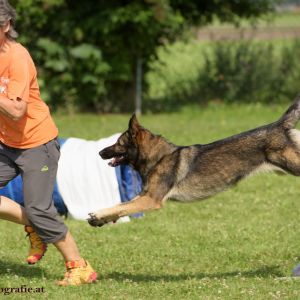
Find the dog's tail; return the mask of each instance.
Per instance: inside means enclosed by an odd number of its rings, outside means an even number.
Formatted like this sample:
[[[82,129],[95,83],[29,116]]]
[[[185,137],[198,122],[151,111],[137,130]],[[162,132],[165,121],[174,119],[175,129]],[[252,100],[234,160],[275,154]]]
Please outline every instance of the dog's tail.
[[[280,123],[282,123],[283,127],[287,129],[291,129],[295,127],[300,118],[300,95],[299,93],[294,102],[288,109],[284,114],[279,120]]]

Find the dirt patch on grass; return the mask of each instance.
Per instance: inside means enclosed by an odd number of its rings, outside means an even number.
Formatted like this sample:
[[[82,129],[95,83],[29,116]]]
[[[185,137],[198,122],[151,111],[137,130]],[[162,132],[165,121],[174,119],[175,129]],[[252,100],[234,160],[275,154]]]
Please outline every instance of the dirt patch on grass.
[[[284,27],[280,28],[276,27],[275,28],[269,27],[264,28],[244,28],[240,29],[230,28],[204,28],[199,30],[197,34],[199,40],[229,40],[250,39],[262,40],[283,39],[291,39],[300,38],[300,27]]]

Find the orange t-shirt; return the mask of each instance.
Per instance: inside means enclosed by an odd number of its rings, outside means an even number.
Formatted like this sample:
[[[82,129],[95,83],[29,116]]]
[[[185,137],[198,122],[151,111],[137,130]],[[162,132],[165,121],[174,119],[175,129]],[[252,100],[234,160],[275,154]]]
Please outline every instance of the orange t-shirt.
[[[45,143],[58,136],[58,130],[50,114],[48,106],[42,101],[37,80],[37,72],[35,66],[29,53],[21,44],[14,42],[7,42],[2,53],[0,51],[0,93],[8,98],[7,100],[21,98],[27,102],[27,110],[25,114],[20,120],[16,121],[12,120],[4,115],[0,113],[0,142],[11,147],[24,149],[36,147]]]

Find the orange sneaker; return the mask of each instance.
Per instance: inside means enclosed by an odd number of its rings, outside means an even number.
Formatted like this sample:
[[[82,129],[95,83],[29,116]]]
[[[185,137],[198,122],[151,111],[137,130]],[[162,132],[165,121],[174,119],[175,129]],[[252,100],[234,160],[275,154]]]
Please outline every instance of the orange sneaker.
[[[27,260],[28,264],[34,264],[38,262],[43,256],[45,253],[47,249],[47,244],[43,243],[41,239],[31,226],[26,225],[25,228],[25,233],[26,231],[28,238],[29,236],[30,244],[30,248],[28,256],[26,260]]]
[[[66,262],[66,267],[67,271],[63,280],[56,282],[60,286],[78,286],[82,284],[92,283],[96,281],[97,279],[97,274],[92,268],[88,262],[82,259],[83,260],[77,261],[70,261]]]

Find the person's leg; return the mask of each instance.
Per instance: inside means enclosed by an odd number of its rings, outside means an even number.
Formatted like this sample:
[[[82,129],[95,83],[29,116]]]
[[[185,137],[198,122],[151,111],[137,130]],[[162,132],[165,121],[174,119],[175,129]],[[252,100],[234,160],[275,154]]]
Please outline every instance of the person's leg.
[[[5,186],[20,173],[17,166],[13,161],[16,153],[1,143],[0,144],[0,188]],[[2,219],[25,225],[29,225],[28,217],[27,219],[24,208],[17,203],[10,199],[4,196],[0,196],[0,219]]]
[[[77,261],[82,259],[79,252],[78,248],[75,241],[72,236],[70,232],[71,231],[68,231],[65,237],[55,243],[54,244],[59,251],[60,251],[66,262],[69,261]]]
[[[73,238],[65,224],[60,220],[52,198],[53,190],[56,178],[56,173],[58,164],[59,152],[58,146],[55,141],[50,141],[49,143],[33,149],[29,149],[22,152],[22,157],[18,160],[21,170],[21,174],[23,179],[24,197],[25,209],[29,222],[41,238],[46,243],[53,243],[62,255],[66,263],[67,271],[65,278],[58,283],[61,285],[77,285],[92,282],[96,280],[97,274],[81,256]]]
[[[54,141],[51,141],[44,145],[23,151],[16,161],[20,168],[23,181],[23,187],[25,210],[29,222],[45,243],[50,243],[57,244],[59,250],[63,252],[63,256],[78,256],[79,259],[78,250],[75,243],[68,232],[68,229],[58,215],[57,210],[54,205],[52,196],[55,182],[59,156],[59,151]],[[69,250],[73,253],[69,255]]]
[[[30,244],[29,255],[28,253],[27,261],[29,264],[33,264],[40,260],[46,251],[47,247],[29,224],[30,224],[28,219],[24,208],[14,201],[4,196],[0,196],[0,219],[2,219],[24,225],[26,226],[24,228],[29,238]],[[17,150],[6,146],[0,143],[0,188],[5,186],[14,178],[19,174],[19,169],[15,162],[14,162],[18,155]]]
[[[28,225],[30,224],[25,212],[24,208],[14,201],[6,197],[2,196],[0,196],[0,219],[1,219],[17,223],[23,225]]]

